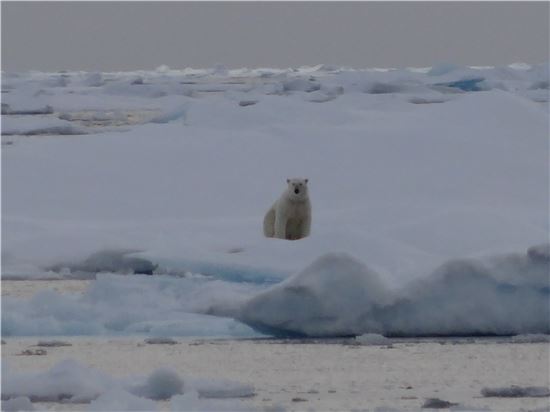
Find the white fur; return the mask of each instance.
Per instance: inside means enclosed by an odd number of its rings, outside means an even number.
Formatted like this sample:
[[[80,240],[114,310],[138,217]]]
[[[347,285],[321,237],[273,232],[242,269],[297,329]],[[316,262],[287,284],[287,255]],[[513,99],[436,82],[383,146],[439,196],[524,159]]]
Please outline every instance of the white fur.
[[[306,237],[310,234],[311,220],[311,206],[308,194],[308,179],[287,179],[288,187],[278,200],[274,203],[265,216],[263,226],[265,236],[291,240],[296,240]]]

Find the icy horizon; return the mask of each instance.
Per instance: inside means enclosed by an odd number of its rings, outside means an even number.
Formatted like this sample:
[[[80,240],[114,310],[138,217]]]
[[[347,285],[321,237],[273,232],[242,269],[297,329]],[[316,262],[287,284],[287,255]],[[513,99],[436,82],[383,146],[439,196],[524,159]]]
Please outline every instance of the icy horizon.
[[[535,63],[528,63],[520,61],[514,61],[507,64],[489,65],[462,65],[449,62],[441,62],[427,66],[358,66],[338,65],[323,63],[311,65],[287,66],[229,66],[221,63],[210,66],[192,66],[178,67],[165,64],[160,64],[149,69],[107,70],[97,70],[84,68],[67,70],[62,69],[51,71],[35,69],[19,70],[2,70],[1,73],[5,75],[31,73],[55,74],[64,73],[68,74],[87,73],[92,73],[96,72],[108,74],[125,73],[172,72],[182,74],[198,74],[206,72],[212,74],[225,74],[231,76],[242,74],[251,74],[258,71],[266,71],[283,72],[287,71],[302,72],[316,72],[325,71],[329,72],[342,70],[349,71],[391,71],[404,70],[421,73],[426,73],[435,68],[446,67],[451,68],[465,68],[477,70],[495,69],[499,67],[520,70],[528,70],[534,67],[544,65],[550,64],[550,61],[543,59]]]

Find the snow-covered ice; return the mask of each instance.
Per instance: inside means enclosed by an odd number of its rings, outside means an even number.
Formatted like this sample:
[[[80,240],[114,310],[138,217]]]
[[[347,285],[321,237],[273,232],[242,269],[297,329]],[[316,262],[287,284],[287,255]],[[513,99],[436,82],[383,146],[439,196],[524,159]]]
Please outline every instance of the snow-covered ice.
[[[316,336],[373,333],[387,335],[548,333],[548,314],[542,308],[548,301],[547,246],[526,250],[548,242],[548,64],[482,68],[443,65],[425,69],[356,69],[322,66],[287,69],[172,69],[111,73],[2,73],[2,120],[3,144],[2,157],[2,279],[77,278],[93,279],[82,295],[43,291],[31,297],[6,296],[2,302],[2,327],[5,335],[74,335],[145,334],[157,336],[258,336],[235,318],[271,333],[292,333]],[[284,186],[286,177],[308,176],[313,210],[312,236],[295,242],[263,238],[261,231],[262,216]],[[294,318],[277,301],[303,306],[304,292],[315,305]],[[350,297],[345,303],[331,289]],[[155,276],[120,276],[138,272]],[[326,259],[344,253],[351,258]]]

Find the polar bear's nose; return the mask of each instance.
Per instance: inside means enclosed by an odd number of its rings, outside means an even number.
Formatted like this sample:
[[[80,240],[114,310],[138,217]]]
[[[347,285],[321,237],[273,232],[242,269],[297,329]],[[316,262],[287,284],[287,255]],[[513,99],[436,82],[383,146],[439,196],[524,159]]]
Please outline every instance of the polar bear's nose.
[[[299,194],[299,189],[297,188],[295,188],[294,192],[295,194]]]

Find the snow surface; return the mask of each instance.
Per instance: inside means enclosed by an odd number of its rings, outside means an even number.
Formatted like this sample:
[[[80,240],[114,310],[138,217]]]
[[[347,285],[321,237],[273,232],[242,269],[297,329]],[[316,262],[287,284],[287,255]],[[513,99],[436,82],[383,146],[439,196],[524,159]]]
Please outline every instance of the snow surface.
[[[201,399],[196,391],[191,391],[183,395],[174,396],[170,402],[171,411],[176,412],[182,411],[205,412],[251,412],[257,410],[257,409],[241,403],[238,400],[224,401],[206,399]]]
[[[271,293],[270,287],[299,272],[325,254],[345,252],[370,268],[351,276],[347,259],[335,273],[346,273],[340,289],[349,292],[369,286],[367,307],[383,305],[404,310],[402,293],[413,294],[412,309],[400,317],[395,312],[366,329],[362,320],[341,318],[337,295],[326,301],[335,322],[330,326],[290,328],[295,332],[317,335],[328,333],[515,333],[548,332],[543,313],[520,325],[548,294],[548,278],[527,289],[532,276],[510,272],[535,268],[535,263],[522,264],[526,248],[548,242],[548,64],[483,68],[470,68],[441,65],[430,69],[366,70],[321,66],[292,69],[168,69],[121,73],[3,73],[2,100],[11,109],[29,113],[48,106],[48,115],[2,115],[2,132],[32,135],[9,137],[10,146],[3,146],[2,278],[95,277],[99,271],[129,273],[128,258],[148,262],[154,273],[172,277],[174,294],[161,288],[166,278],[100,276],[83,296],[60,296],[53,292],[40,293],[30,299],[5,298],[2,303],[3,331],[12,335],[101,334],[206,335],[255,336],[251,330],[221,315],[274,327],[266,318],[248,320],[242,302],[257,302],[256,293]],[[312,236],[295,242],[263,238],[261,231],[262,216],[283,188],[286,177],[308,176],[313,209]],[[510,304],[523,310],[508,319],[495,308],[479,319],[467,319],[484,300],[475,293],[471,305],[461,305],[468,289],[486,291],[497,306]],[[522,254],[495,269],[451,262],[510,253]],[[321,268],[320,289],[329,286],[329,270]],[[513,294],[500,293],[501,282],[513,282]],[[533,305],[522,305],[521,293],[536,295]],[[462,279],[456,291],[445,289],[455,276]],[[422,293],[409,286],[423,278],[426,285]],[[439,292],[446,298],[442,310],[434,310]],[[110,286],[121,291],[116,297],[108,295]],[[44,135],[85,132],[74,136]],[[139,253],[116,255],[128,249]],[[498,279],[497,269],[509,278]],[[431,275],[440,266],[444,274]],[[276,325],[274,331],[289,332]]]
[[[134,385],[143,384],[151,372],[163,365],[168,365],[184,378],[184,397],[196,391],[191,377],[214,377],[239,382],[253,383],[257,396],[232,400],[204,399],[196,392],[200,402],[220,401],[255,406],[261,410],[293,411],[306,409],[318,411],[339,410],[355,410],[360,406],[368,406],[369,410],[395,410],[402,411],[419,410],[426,399],[435,397],[461,404],[460,410],[484,410],[503,411],[536,410],[548,406],[548,398],[517,398],[481,397],[480,392],[483,387],[549,387],[548,360],[550,346],[546,343],[509,344],[510,338],[416,339],[392,339],[392,345],[357,345],[352,343],[354,339],[291,340],[263,339],[228,340],[204,339],[179,339],[176,346],[143,345],[143,337],[66,337],[73,346],[49,351],[47,356],[35,357],[16,356],[22,349],[32,347],[37,338],[7,338],[1,352],[14,371],[38,372],[47,370],[61,360],[68,357],[117,377],[138,377],[130,383]],[[84,404],[35,404],[36,409],[83,410]],[[167,410],[180,395],[176,395],[169,401],[158,402],[161,410]],[[291,402],[296,396],[309,402]],[[211,412],[223,409],[211,406]],[[180,408],[186,411],[192,408]]]

